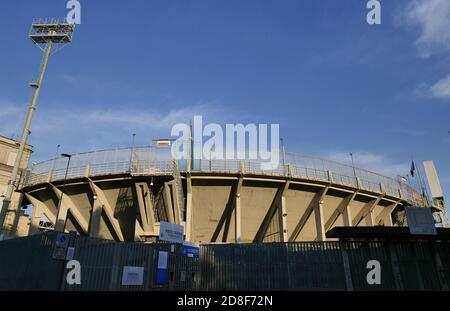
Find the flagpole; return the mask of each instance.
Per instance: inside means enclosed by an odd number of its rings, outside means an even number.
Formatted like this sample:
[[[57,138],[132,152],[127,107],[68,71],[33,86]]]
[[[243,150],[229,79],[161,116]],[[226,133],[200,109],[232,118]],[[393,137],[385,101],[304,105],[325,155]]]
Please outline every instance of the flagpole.
[[[418,177],[420,184],[422,192],[422,195],[425,199],[426,204],[428,204],[428,198],[426,192],[426,188],[425,190],[424,183],[422,177],[420,173],[420,171],[419,167],[417,167],[417,171]]]

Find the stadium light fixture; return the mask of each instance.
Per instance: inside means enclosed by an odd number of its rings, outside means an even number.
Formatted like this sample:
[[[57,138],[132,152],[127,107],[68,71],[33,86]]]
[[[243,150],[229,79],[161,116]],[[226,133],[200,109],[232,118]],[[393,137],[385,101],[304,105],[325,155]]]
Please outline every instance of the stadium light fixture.
[[[3,233],[3,227],[15,188],[18,186],[18,181],[20,167],[30,131],[33,115],[36,109],[37,102],[42,85],[45,73],[50,55],[70,43],[71,44],[75,25],[67,23],[66,18],[39,18],[33,20],[29,34],[30,40],[43,51],[44,55],[41,64],[39,77],[37,81],[32,81],[29,85],[34,91],[33,95],[19,144],[19,148],[7,189],[0,213],[0,234]]]

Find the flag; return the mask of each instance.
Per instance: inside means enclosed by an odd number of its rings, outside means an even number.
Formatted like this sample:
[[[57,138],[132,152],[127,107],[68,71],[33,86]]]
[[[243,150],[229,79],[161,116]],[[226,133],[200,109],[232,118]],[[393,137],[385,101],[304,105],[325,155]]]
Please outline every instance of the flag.
[[[410,172],[411,176],[414,177],[415,167],[414,161],[412,161]]]

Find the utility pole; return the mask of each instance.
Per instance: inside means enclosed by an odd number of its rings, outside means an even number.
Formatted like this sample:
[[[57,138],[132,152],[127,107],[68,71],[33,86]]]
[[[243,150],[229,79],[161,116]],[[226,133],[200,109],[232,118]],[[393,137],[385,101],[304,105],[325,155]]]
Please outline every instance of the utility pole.
[[[18,186],[18,175],[23,156],[23,154],[30,132],[31,124],[34,112],[36,109],[37,102],[47,66],[52,51],[56,51],[64,45],[68,44],[72,41],[72,37],[74,29],[74,25],[68,24],[65,18],[53,18],[49,19],[35,19],[32,24],[29,36],[33,43],[37,45],[44,53],[40,68],[40,72],[38,80],[29,84],[34,90],[33,96],[28,110],[28,114],[26,120],[19,143],[19,148],[5,196],[0,213],[0,235],[4,232],[4,225],[7,213],[9,209],[13,193]]]

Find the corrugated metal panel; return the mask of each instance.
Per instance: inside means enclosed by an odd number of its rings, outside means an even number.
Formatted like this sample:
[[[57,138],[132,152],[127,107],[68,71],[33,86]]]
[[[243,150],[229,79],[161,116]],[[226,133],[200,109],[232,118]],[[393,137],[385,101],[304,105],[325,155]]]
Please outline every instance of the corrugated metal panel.
[[[345,290],[349,287],[355,290],[434,290],[445,289],[445,283],[450,283],[450,242],[444,242],[376,242],[314,242],[201,245],[199,259],[189,258],[182,255],[182,246],[167,243],[149,244],[128,242],[124,243],[78,236],[71,240],[71,245],[75,247],[75,259],[81,263],[81,285],[68,286],[65,281],[65,261],[52,260],[53,249],[56,234],[48,233],[30,237],[0,242],[0,290],[119,290],[126,291],[147,290],[160,291],[175,290],[179,291],[202,290],[277,291],[290,290]],[[144,267],[144,279],[142,286],[121,286],[123,266],[135,266]],[[169,284],[162,286],[156,286],[156,271],[159,250],[168,252],[168,274]],[[369,271],[366,267],[368,260],[378,260],[381,265],[381,285],[369,285],[366,280]]]
[[[397,255],[402,279],[403,289],[406,290],[425,290],[423,289],[439,290],[440,286],[433,255],[432,250],[430,247],[429,243],[421,242],[414,243],[402,242],[397,242],[395,245]]]
[[[391,258],[389,255],[387,244],[383,242],[346,242],[346,247],[350,265],[352,283],[354,290],[396,290]],[[381,266],[381,284],[377,285],[378,284],[370,285],[367,281],[367,275],[370,270],[366,267],[369,260],[377,260]]]
[[[66,290],[114,290],[127,291],[160,290],[186,290],[195,289],[194,281],[198,281],[198,268],[196,264],[199,260],[186,257],[181,254],[182,250],[181,245],[161,244],[149,244],[128,242],[122,243],[82,237],[78,237],[75,246],[75,259],[79,261],[82,269],[82,280],[80,285],[68,285],[64,283],[63,288]],[[142,286],[125,286],[121,284],[122,280],[123,270],[125,266],[129,266],[144,267],[144,277]],[[166,286],[156,286],[156,274],[158,255],[158,251],[166,251],[169,253],[168,262],[168,272],[169,284]]]
[[[288,254],[288,267],[289,271],[288,275],[289,279],[287,281],[290,286],[290,290],[346,290],[345,276],[340,249],[339,242],[302,242],[300,243],[291,243],[287,244]]]
[[[61,274],[64,262],[55,262],[51,260],[53,249],[54,240],[56,235],[52,233],[47,233],[29,237],[2,241],[0,244],[0,290],[12,291],[13,290],[55,290],[59,289]]]

